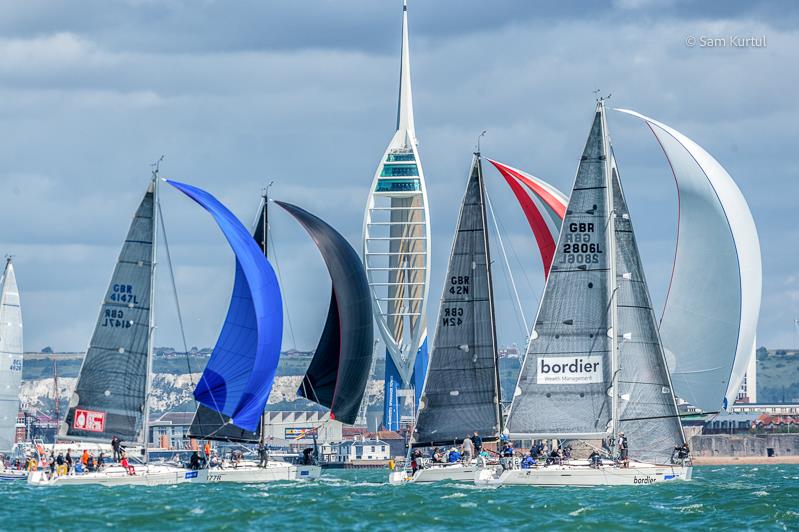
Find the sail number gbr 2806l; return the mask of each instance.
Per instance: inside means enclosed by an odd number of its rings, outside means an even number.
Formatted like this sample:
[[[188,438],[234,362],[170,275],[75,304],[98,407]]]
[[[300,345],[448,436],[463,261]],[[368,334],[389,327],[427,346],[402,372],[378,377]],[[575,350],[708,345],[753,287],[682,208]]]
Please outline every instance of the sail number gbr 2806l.
[[[595,224],[591,222],[573,222],[568,225],[568,229],[563,235],[563,245],[562,254],[559,262],[562,264],[599,264],[599,255],[603,253],[602,246],[600,242],[593,241],[595,236]]]

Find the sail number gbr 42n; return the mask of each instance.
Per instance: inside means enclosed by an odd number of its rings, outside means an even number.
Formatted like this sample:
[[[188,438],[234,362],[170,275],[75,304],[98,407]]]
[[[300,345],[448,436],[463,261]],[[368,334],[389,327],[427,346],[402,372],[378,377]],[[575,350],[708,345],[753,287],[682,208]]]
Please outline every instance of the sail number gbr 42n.
[[[594,242],[595,232],[595,224],[591,222],[573,222],[568,225],[568,230],[563,236],[563,251],[559,262],[563,264],[599,264],[599,255],[603,253],[601,242]]]

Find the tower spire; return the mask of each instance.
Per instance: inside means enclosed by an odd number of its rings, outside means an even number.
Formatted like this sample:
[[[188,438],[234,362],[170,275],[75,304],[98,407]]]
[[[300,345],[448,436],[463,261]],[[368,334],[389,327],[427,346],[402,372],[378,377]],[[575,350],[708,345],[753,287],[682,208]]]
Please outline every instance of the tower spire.
[[[407,0],[403,0],[403,12],[402,33],[401,56],[400,81],[399,90],[397,124],[397,131],[406,131],[412,142],[416,143],[413,111],[412,94],[410,72],[409,46],[408,41],[408,29]]]

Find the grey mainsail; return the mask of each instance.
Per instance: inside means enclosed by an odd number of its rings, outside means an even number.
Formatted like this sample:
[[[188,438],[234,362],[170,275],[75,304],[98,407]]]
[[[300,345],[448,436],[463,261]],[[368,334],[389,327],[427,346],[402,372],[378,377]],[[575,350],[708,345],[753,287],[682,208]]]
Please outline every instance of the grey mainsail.
[[[435,338],[420,403],[413,441],[414,446],[428,446],[445,444],[461,441],[467,432],[477,431],[484,440],[496,440],[501,430],[496,341],[484,189],[480,155],[476,153],[462,204],[439,312]]]
[[[151,347],[151,301],[153,274],[155,231],[155,181],[149,187],[134,216],[103,301],[94,332],[82,366],[75,390],[70,400],[68,413],[61,426],[60,438],[109,441],[114,435],[127,442],[140,441],[145,417]]]
[[[619,428],[628,438],[629,454],[636,459],[655,463],[668,463],[675,446],[685,442],[675,403],[663,349],[659,335],[656,315],[652,306],[629,213],[614,160],[612,159],[613,196],[614,200],[617,278],[617,333],[619,340],[619,371],[617,380],[619,399]]]
[[[17,421],[19,409],[19,399],[23,361],[22,336],[22,321],[19,292],[11,259],[8,257],[0,283],[0,451],[9,451],[14,447]]]
[[[603,110],[600,104],[597,109],[591,130],[581,158],[559,240],[514,396],[506,430],[514,437],[546,436],[579,438],[604,437],[611,431],[612,403],[608,393],[612,377],[611,351],[613,342],[610,337],[611,292],[608,224],[609,214],[607,187],[607,151]]]

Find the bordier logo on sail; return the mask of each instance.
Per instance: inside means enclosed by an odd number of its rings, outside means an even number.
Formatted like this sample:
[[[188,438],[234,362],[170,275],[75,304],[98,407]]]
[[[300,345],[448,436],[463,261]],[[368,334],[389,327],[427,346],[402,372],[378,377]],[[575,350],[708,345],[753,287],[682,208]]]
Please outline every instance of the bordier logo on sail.
[[[537,384],[587,384],[603,382],[603,360],[602,356],[596,355],[592,356],[568,357],[542,357],[538,359]]]
[[[105,424],[105,413],[101,412],[76,409],[73,425],[75,429],[93,432],[103,432]]]

